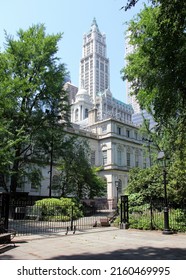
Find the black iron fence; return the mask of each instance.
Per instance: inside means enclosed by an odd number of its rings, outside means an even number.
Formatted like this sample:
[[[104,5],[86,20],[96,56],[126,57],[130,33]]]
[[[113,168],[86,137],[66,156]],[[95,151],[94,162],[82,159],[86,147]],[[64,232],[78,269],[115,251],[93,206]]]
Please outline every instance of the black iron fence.
[[[51,203],[50,205],[43,207],[37,204],[35,200],[23,199],[22,200],[12,199],[7,195],[1,197],[0,202],[0,221],[4,224],[4,228],[15,229],[18,235],[47,234],[59,232],[76,231],[81,231],[92,228],[96,228],[97,226],[101,225],[101,221],[109,221],[111,224],[118,215],[118,222],[125,224],[126,222],[130,228],[143,229],[157,229],[164,230],[164,206],[163,201],[155,201],[148,204],[139,205],[130,201],[126,195],[121,198],[121,206],[116,209],[117,211],[112,210],[113,201],[101,200],[93,201],[85,201],[78,210],[72,206],[61,207]],[[178,206],[169,204],[169,225],[171,230],[186,232],[186,205],[184,204]]]
[[[100,221],[105,218],[108,219],[115,213],[109,210],[105,205],[101,205],[100,202],[97,206],[90,204],[89,206],[85,202],[78,210],[73,206],[65,207],[65,208],[57,206],[52,203],[46,206],[38,205],[28,201],[12,201],[9,206],[9,218],[8,225],[9,229],[13,229],[16,230],[17,235],[45,234],[49,234],[58,232],[62,232],[66,233],[69,231],[82,231],[87,229],[96,227],[100,225]]]
[[[131,206],[129,202],[129,222],[130,228],[143,229],[149,229],[153,230],[154,229],[163,230],[164,228],[164,205],[163,201],[158,201],[143,205],[133,205]],[[180,206],[173,204],[169,203],[168,211],[169,215],[169,226],[171,230],[175,231],[179,231],[186,232],[186,206],[183,202]]]

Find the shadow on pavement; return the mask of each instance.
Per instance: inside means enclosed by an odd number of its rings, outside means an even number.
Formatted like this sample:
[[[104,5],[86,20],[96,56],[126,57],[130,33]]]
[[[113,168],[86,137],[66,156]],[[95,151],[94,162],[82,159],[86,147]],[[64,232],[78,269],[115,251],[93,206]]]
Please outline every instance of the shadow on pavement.
[[[185,249],[175,248],[164,248],[144,247],[140,247],[136,249],[117,250],[113,251],[109,251],[105,253],[100,253],[96,254],[88,253],[79,254],[66,256],[61,255],[57,256],[54,258],[50,258],[48,259],[55,260],[185,260],[186,258],[186,251]]]
[[[16,241],[8,244],[4,244],[0,245],[0,261],[2,259],[13,259],[13,257],[9,255],[4,255],[6,256],[1,255],[2,254],[6,253],[8,251],[15,249],[15,248],[20,246],[18,245],[22,243],[27,243],[26,241],[22,240],[18,241]]]
[[[6,244],[2,246],[0,246],[0,260],[1,258],[1,254],[5,253],[6,252],[15,248],[14,244]]]

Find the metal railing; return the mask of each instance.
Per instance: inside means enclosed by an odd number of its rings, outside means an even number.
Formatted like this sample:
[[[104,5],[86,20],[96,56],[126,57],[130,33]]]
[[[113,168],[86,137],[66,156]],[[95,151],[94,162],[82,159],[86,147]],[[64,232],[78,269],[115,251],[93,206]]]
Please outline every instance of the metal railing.
[[[155,205],[151,204],[129,206],[129,220],[130,228],[145,229],[149,229],[153,230],[154,229],[163,230],[164,226],[164,206],[162,202],[157,203],[157,201]],[[176,206],[172,204],[169,204],[169,225],[171,230],[175,231],[179,231],[186,232],[186,205]]]
[[[59,232],[66,232],[70,230],[82,231],[88,229],[96,227],[100,224],[100,219],[105,218],[112,215],[113,212],[107,209],[103,209],[105,207],[100,207],[101,209],[94,207],[87,207],[83,206],[78,213],[75,212],[73,206],[62,208],[58,206],[51,204],[46,208],[37,205],[33,205],[27,201],[23,201],[21,202],[15,202],[10,204],[9,209],[9,220],[8,227],[14,229],[18,235],[46,234],[49,234]]]

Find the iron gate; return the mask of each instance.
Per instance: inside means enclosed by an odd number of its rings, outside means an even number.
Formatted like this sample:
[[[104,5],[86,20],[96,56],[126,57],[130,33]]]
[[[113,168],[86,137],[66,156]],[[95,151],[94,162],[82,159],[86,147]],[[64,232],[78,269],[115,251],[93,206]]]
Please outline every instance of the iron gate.
[[[58,213],[54,216],[47,216],[43,214],[40,206],[33,205],[33,202],[25,201],[12,201],[9,205],[9,216],[8,225],[9,229],[14,229],[18,235],[46,234],[49,234],[59,232],[63,232],[65,233],[70,230],[75,231],[81,231],[86,230],[91,228],[95,228],[100,225],[100,220],[105,219],[110,220],[114,214],[114,211],[110,211],[105,205],[99,205],[99,207],[92,206],[84,207],[83,211],[83,215],[80,217],[74,217],[73,208],[68,209],[69,215],[68,217],[62,214],[59,215],[59,209],[57,209],[55,205],[50,207],[54,207],[53,212]]]

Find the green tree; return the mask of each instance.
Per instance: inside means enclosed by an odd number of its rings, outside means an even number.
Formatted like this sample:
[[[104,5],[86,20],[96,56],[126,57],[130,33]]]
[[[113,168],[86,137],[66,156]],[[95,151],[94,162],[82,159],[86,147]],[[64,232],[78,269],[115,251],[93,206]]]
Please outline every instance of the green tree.
[[[5,50],[0,57],[3,62],[0,66],[1,79],[0,92],[1,98],[3,102],[1,109],[1,117],[8,126],[8,132],[16,143],[11,149],[12,157],[12,162],[9,166],[11,174],[10,190],[15,193],[18,185],[26,175],[33,150],[34,142],[37,142],[37,138],[43,127],[47,121],[49,127],[55,128],[54,124],[54,120],[57,114],[62,114],[63,120],[68,122],[68,113],[69,109],[67,101],[67,94],[62,90],[66,73],[65,65],[61,63],[56,55],[58,49],[57,45],[63,34],[51,35],[47,35],[43,24],[40,25],[34,25],[26,31],[20,29],[17,33],[17,40],[6,34],[6,46]],[[17,141],[20,137],[21,130],[22,141]],[[47,133],[47,129],[42,131],[42,133]],[[49,110],[50,114],[46,114]]]
[[[153,166],[145,169],[136,168],[132,169],[131,170],[129,174],[129,183],[127,187],[127,190],[128,194],[138,194],[138,198],[140,199],[141,203],[149,203],[151,199],[152,200],[156,200],[163,197],[162,176],[159,175],[162,173],[162,170],[156,165]]]
[[[134,49],[132,53],[127,56],[128,64],[122,71],[124,79],[128,79],[132,84],[133,93],[139,102],[141,108],[145,109],[151,113],[157,123],[155,130],[158,143],[159,149],[163,149],[170,160],[170,165],[172,165],[172,173],[175,177],[172,183],[177,189],[182,189],[182,194],[185,187],[185,180],[180,180],[179,170],[185,179],[185,175],[186,129],[185,131],[186,121],[186,86],[184,73],[186,73],[186,36],[185,32],[186,24],[185,20],[186,10],[186,4],[177,0],[173,1],[165,0],[160,1],[151,1],[154,5],[149,7],[145,6],[143,10],[129,23],[129,36],[130,42]]]
[[[0,130],[0,181],[1,187],[3,187],[5,191],[8,191],[8,188],[6,182],[7,178],[12,174],[10,170],[9,171],[9,167],[13,162],[13,151],[17,144],[22,142],[22,141],[26,138],[22,137],[22,130],[19,131],[18,136],[16,140],[14,140],[13,134],[9,131],[9,127],[11,124],[11,122],[8,123],[4,122],[2,118],[1,117]]]
[[[124,9],[126,11],[132,7],[136,5],[139,0],[128,0],[124,2],[128,2],[124,5],[126,6],[122,6],[121,9]]]
[[[166,166],[164,167],[162,161],[162,165],[157,163],[150,167],[145,169],[135,168],[130,170],[129,175],[129,182],[127,188],[127,192],[130,196],[130,197],[134,204],[138,205],[142,205],[148,203],[159,201],[164,199],[164,190],[163,171],[165,168],[166,175],[167,196],[170,203],[174,203],[182,207],[184,203],[186,194],[185,183],[186,176],[185,171],[185,165],[180,168],[180,163],[178,158],[175,158],[174,162],[172,163],[167,162]]]
[[[134,47],[134,52],[128,56],[128,65],[124,70],[123,68],[124,79],[127,78],[131,83],[132,81],[133,92],[136,95],[141,107],[146,109],[153,108],[155,120],[162,123],[167,123],[171,117],[172,118],[180,120],[185,124],[185,112],[186,86],[184,74],[186,71],[186,67],[184,61],[186,61],[186,47],[185,22],[186,4],[176,0],[174,1],[165,0],[163,1],[156,1],[160,4],[155,7],[146,7],[140,12],[136,18],[129,23],[130,38],[130,42]]]
[[[180,152],[178,151],[175,153],[171,160],[172,160],[169,170],[169,186],[171,187],[173,194],[174,200],[177,204],[181,204],[185,203],[186,193],[186,160],[185,162],[186,154],[186,150],[184,150],[182,155],[180,157]],[[184,157],[184,161],[183,159]]]
[[[104,179],[98,175],[101,168],[96,167],[92,167],[90,163],[90,149],[87,142],[79,138],[75,137],[72,141],[68,141],[68,145],[66,147],[63,151],[63,154],[59,163],[59,170],[61,173],[59,182],[60,182],[61,193],[63,197],[64,196],[72,195],[79,200],[85,198],[92,198],[104,195],[106,188],[106,183]]]

